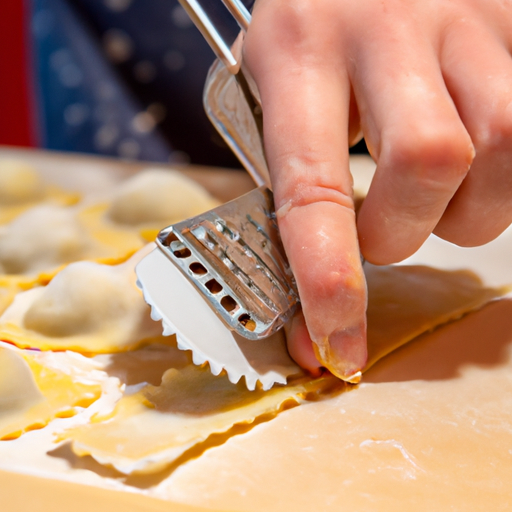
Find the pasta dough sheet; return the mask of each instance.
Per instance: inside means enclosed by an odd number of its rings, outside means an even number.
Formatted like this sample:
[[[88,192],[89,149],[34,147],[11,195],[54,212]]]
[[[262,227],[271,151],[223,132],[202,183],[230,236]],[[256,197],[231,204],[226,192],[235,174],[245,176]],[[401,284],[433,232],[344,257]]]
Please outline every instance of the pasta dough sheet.
[[[40,512],[89,512],[93,511],[126,512],[210,512],[212,510],[201,507],[189,506],[130,492],[122,492],[84,485],[53,479],[15,473],[0,471],[0,501],[8,512],[26,512],[31,509]]]
[[[14,439],[20,436],[23,432],[42,428],[54,418],[74,416],[78,407],[86,407],[98,399],[101,394],[101,386],[96,384],[86,384],[77,381],[69,375],[40,363],[37,359],[37,354],[18,350],[4,346],[0,346],[0,440]]]
[[[155,489],[156,494],[169,500],[198,505],[215,510],[235,510],[239,512],[324,511],[393,512],[406,510],[425,512],[454,510],[477,512],[509,510],[512,502],[512,351],[512,300],[502,299],[423,336],[380,361],[365,376],[365,382],[352,392],[344,393],[327,400],[294,408],[242,436],[233,437],[225,444],[207,451],[200,457],[183,464]]]
[[[365,271],[367,280],[369,300],[367,313],[368,323],[368,359],[365,371],[375,364],[380,359],[421,334],[447,322],[459,318],[470,311],[480,308],[490,301],[507,293],[512,287],[494,288],[485,287],[477,275],[469,271],[446,271],[420,265],[379,267],[367,264]]]
[[[369,358],[363,383],[354,388],[328,376],[320,381],[297,380],[266,393],[250,393],[190,364],[190,355],[169,346],[173,339],[153,338],[167,345],[149,344],[136,351],[134,322],[120,337],[116,329],[127,317],[116,311],[110,324],[102,307],[136,291],[119,264],[110,268],[87,264],[84,277],[70,265],[60,279],[51,281],[61,268],[34,259],[25,269],[43,268],[49,272],[0,278],[0,311],[18,297],[9,314],[21,345],[60,350],[68,346],[87,353],[92,346],[101,354],[83,364],[81,376],[92,376],[93,368],[103,368],[101,379],[81,380],[62,366],[45,364],[53,358],[69,362],[76,354],[28,351],[0,345],[0,438],[10,439],[27,430],[45,427],[11,441],[0,442],[2,468],[48,475],[52,480],[0,472],[0,502],[12,512],[70,510],[186,510],[195,505],[209,510],[266,511],[356,510],[362,512],[457,510],[508,510],[512,501],[510,478],[512,471],[512,300],[500,300],[442,328],[431,331],[503,294],[507,290],[485,288],[476,276],[467,272],[445,272],[425,267],[366,267],[370,295],[368,316]],[[74,218],[88,235],[88,244],[119,248],[117,235],[126,230],[139,242],[139,234],[153,237],[168,206],[151,204],[151,184],[141,193],[128,184],[103,202],[83,207]],[[32,170],[7,182],[0,163],[0,218],[10,208],[6,223],[35,207],[48,206],[49,196],[36,187]],[[79,454],[91,453],[102,463],[126,472],[158,473],[126,476],[100,466],[90,457],[77,458],[67,446],[54,447],[55,434],[63,435]],[[459,252],[452,260],[438,259],[443,266],[466,262],[468,253]],[[138,317],[139,298],[126,308]],[[127,490],[129,494],[114,492],[94,485]],[[138,212],[131,217],[130,202],[137,203]],[[88,486],[73,485],[70,480],[88,482]],[[24,294],[20,291],[51,283]],[[156,321],[146,328],[161,329]],[[414,338],[416,342],[396,350]],[[68,215],[74,208],[62,208]],[[31,309],[27,326],[25,315]]]

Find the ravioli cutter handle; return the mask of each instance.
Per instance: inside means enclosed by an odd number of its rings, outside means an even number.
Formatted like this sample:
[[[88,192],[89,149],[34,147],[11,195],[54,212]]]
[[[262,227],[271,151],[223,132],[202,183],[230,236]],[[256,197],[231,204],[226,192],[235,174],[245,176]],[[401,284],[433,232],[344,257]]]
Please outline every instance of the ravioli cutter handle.
[[[242,57],[241,52],[244,35],[248,28],[251,21],[251,15],[245,4],[240,0],[179,0],[182,6],[206,40],[216,55],[233,75],[239,73]],[[249,4],[254,2],[245,2]]]
[[[271,189],[270,177],[264,152],[261,104],[257,88],[249,73],[242,65],[242,49],[244,37],[251,21],[251,15],[248,8],[254,1],[247,0],[179,0],[218,58],[211,67],[204,87],[203,100],[206,113],[220,135],[238,158],[258,186],[264,185]]]

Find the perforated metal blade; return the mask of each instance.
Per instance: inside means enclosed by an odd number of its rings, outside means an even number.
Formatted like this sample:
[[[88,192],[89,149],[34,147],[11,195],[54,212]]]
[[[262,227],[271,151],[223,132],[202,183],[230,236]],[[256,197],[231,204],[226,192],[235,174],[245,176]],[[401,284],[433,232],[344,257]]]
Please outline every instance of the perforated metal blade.
[[[287,353],[284,336],[278,331],[294,313],[298,303],[298,297],[293,278],[279,238],[273,208],[272,193],[263,186],[242,197],[196,217],[168,227],[161,231],[157,239],[157,247],[136,266],[136,273],[145,299],[152,308],[152,319],[162,320],[165,335],[176,334],[179,348],[192,351],[194,364],[209,363],[212,373],[218,374],[224,369],[234,384],[244,375],[248,389],[254,389],[258,380],[264,389],[268,389],[275,383],[286,383],[286,377],[300,372]]]

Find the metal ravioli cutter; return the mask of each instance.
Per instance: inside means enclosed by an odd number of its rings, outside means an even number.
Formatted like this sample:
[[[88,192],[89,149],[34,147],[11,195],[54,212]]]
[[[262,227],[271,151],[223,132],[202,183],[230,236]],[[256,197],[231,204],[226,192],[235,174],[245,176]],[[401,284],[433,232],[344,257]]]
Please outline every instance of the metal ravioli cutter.
[[[224,370],[231,382],[237,383],[243,375],[248,389],[253,390],[259,381],[263,389],[269,389],[276,383],[285,384],[288,377],[301,371],[288,355],[284,336],[280,330],[295,312],[299,302],[296,286],[279,237],[268,171],[263,151],[261,111],[257,92],[241,63],[241,46],[252,15],[240,0],[202,0],[179,0],[218,56],[210,70],[204,90],[205,109],[212,122],[260,187],[237,199],[203,214],[165,228],[158,235],[155,249],[136,266],[138,284],[152,310],[152,319],[162,321],[165,335],[176,334],[178,348],[191,351],[196,365],[208,363],[213,374],[217,375]]]

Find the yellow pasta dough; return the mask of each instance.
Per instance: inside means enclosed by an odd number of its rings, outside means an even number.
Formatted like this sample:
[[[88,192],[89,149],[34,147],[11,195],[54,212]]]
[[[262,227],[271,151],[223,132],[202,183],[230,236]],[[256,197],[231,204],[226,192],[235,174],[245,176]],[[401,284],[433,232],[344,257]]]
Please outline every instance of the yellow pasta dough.
[[[31,202],[37,201],[43,197],[43,182],[37,171],[27,164],[20,161],[6,160],[0,161],[0,203],[3,205],[8,205]]]
[[[9,512],[25,512],[29,509],[34,510],[33,502],[37,500],[37,512],[89,512],[93,511],[128,512],[212,512],[211,509],[189,506],[130,492],[124,492],[38,476],[0,471],[0,480],[1,484],[0,495],[1,503],[9,503]]]
[[[58,188],[45,185],[39,173],[31,167],[21,162],[0,162],[0,274],[35,274],[43,272],[54,272],[63,265],[79,260],[92,260],[107,263],[116,263],[125,259],[142,247],[147,240],[153,240],[160,229],[174,222],[203,212],[219,204],[202,187],[176,171],[167,171],[152,169],[142,172],[115,187],[111,201],[91,205],[91,199],[73,208],[67,206],[78,202],[79,196],[75,194],[57,193]]]
[[[362,384],[352,387],[328,375],[314,381],[302,376],[272,390],[251,392],[192,364],[190,354],[173,348],[172,340],[160,337],[161,323],[149,320],[149,311],[134,284],[133,268],[139,255],[125,261],[142,243],[141,236],[151,240],[161,227],[212,207],[216,204],[179,176],[153,169],[125,181],[109,203],[62,208],[79,198],[45,185],[35,170],[22,164],[0,162],[0,271],[12,275],[0,275],[0,337],[23,347],[37,347],[43,350],[74,350],[95,356],[83,368],[103,368],[102,379],[117,392],[101,396],[100,384],[86,384],[58,367],[46,364],[45,359],[68,354],[40,353],[0,344],[0,439],[2,469],[49,475],[50,480],[0,471],[0,502],[10,510],[52,510],[84,509],[191,510],[195,506],[211,510],[266,511],[355,510],[359,511],[508,510],[512,499],[509,482],[512,471],[512,300],[500,300],[435,332],[429,332],[501,296],[507,289],[487,289],[472,272],[447,272],[423,266],[365,267],[369,292],[368,323],[368,362]],[[67,418],[98,399],[96,417],[91,410],[73,418]],[[71,443],[53,451],[49,438]],[[25,449],[14,469],[9,458]],[[129,476],[121,476],[97,464],[113,467]],[[413,339],[417,340],[390,356],[384,357]],[[43,430],[26,436],[21,433],[46,426]],[[131,494],[114,492],[106,487],[129,490]],[[83,478],[88,487],[70,484]],[[35,494],[34,504],[22,494]],[[85,258],[96,262],[71,263]]]
[[[280,512],[285,510],[338,512],[342,510],[373,512],[413,511],[417,512],[509,510],[512,499],[511,477],[512,468],[512,300],[502,299],[422,337],[385,358],[368,371],[362,384],[352,391],[327,400],[294,408],[242,436],[233,437],[226,443],[181,466],[158,486],[158,493],[170,501],[203,506],[211,510],[235,510],[241,512]]]
[[[36,278],[32,278],[24,276],[12,276],[0,275],[0,316],[12,302],[17,294],[30,289],[35,286],[42,283]]]
[[[107,263],[113,263],[121,261],[125,259],[145,245],[145,240],[139,235],[138,231],[129,228],[109,221],[105,216],[106,205],[102,204],[97,204],[85,208],[78,213],[77,218],[84,225],[93,241],[94,248],[88,258]]]
[[[18,437],[24,432],[44,427],[48,422],[57,417],[66,417],[74,415],[76,406],[86,407],[96,400],[102,393],[99,385],[76,382],[73,378],[60,371],[48,367],[38,362],[35,355],[0,345],[0,440],[13,439]]]
[[[143,246],[143,240],[135,233],[112,226],[100,225],[97,221],[93,207],[80,210],[53,205],[39,205],[28,210],[0,229],[0,272],[6,274],[35,274],[54,269],[71,262],[82,260],[94,260],[116,261],[124,259]]]

